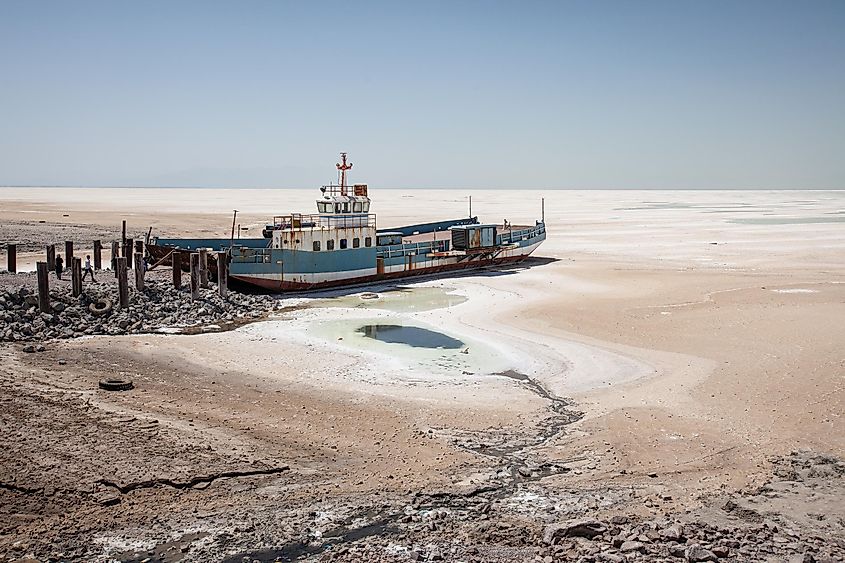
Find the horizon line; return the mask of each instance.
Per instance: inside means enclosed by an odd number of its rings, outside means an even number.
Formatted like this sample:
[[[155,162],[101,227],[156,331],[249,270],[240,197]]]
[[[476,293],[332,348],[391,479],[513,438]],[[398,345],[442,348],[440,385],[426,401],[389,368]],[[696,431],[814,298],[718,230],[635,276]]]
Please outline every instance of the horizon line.
[[[622,188],[614,187],[603,188],[555,187],[419,187],[395,186],[397,187],[380,187],[374,189],[405,190],[467,190],[471,191],[486,190],[511,190],[515,191],[526,190],[538,191],[542,190],[563,191],[843,191],[845,187],[810,188],[804,187],[736,187],[732,188],[718,187],[679,187],[675,188],[635,187]],[[311,187],[251,186],[146,186],[119,185],[0,185],[0,189],[9,188],[75,189],[198,189],[231,190],[303,190],[320,189]]]

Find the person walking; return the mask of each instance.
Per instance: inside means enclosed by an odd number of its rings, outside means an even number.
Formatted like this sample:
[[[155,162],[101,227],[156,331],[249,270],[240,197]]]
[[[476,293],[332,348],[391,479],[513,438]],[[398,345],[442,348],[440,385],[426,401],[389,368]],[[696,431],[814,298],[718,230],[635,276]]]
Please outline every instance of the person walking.
[[[57,255],[55,259],[55,272],[58,280],[62,280],[63,264],[63,260],[61,255]]]
[[[94,275],[94,271],[92,266],[91,261],[90,255],[86,255],[86,257],[83,272],[82,280],[83,282],[90,273],[92,282],[96,282]]]

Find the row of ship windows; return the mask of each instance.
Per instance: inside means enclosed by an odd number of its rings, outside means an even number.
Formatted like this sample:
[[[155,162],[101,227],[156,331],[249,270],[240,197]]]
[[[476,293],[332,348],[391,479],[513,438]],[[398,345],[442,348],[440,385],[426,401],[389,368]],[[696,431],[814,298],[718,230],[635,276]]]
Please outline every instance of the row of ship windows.
[[[335,249],[335,239],[331,239],[326,242],[326,250],[330,251]],[[343,238],[339,240],[339,249],[348,249],[348,239]],[[352,239],[352,248],[359,248],[361,245],[361,239],[356,237]],[[313,251],[321,251],[321,241],[315,240],[313,243]],[[372,237],[364,237],[364,247],[372,247]]]
[[[352,212],[356,213],[369,212],[369,202],[353,202],[352,206],[347,202],[340,203],[322,202],[317,201],[318,211],[321,213],[348,213]]]

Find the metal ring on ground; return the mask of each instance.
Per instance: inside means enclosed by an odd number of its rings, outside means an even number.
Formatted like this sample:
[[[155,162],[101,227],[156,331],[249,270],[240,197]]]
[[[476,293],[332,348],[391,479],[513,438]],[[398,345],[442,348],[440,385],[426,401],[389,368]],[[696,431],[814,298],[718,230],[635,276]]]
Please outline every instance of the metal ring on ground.
[[[102,389],[112,391],[120,391],[131,390],[134,386],[132,380],[116,378],[107,378],[99,381],[99,387]]]
[[[100,299],[100,300],[93,302],[89,305],[89,312],[96,316],[100,316],[105,315],[111,312],[113,307],[111,300],[107,299]]]

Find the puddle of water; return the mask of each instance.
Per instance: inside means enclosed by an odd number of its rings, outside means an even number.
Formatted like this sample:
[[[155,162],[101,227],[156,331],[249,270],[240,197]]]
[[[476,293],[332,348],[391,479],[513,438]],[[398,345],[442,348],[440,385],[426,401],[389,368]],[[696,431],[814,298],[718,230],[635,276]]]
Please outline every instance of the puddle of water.
[[[313,322],[304,330],[309,335],[345,348],[378,354],[387,357],[401,368],[431,375],[466,375],[498,372],[514,367],[513,359],[505,349],[493,348],[486,344],[467,337],[441,332],[438,327],[398,316],[381,316],[360,316],[356,318],[332,319]]]
[[[671,202],[644,202],[641,204],[628,207],[617,208],[614,210],[674,210],[693,209],[712,210],[709,212],[719,212],[726,209],[745,210],[751,211],[757,206],[747,203],[733,203],[719,204],[697,203]]]
[[[773,225],[806,224],[837,223],[845,223],[845,217],[832,216],[826,217],[816,217],[790,218],[786,217],[756,218],[739,218],[727,220],[728,223],[755,225]]]
[[[310,306],[315,307],[334,307],[384,310],[399,313],[427,311],[449,307],[463,303],[468,299],[464,296],[451,293],[455,289],[440,287],[403,287],[399,286],[375,293],[369,292],[340,297],[315,300]]]
[[[790,294],[800,294],[817,293],[819,290],[804,288],[793,288],[791,289],[774,289],[773,291],[777,293]]]
[[[366,337],[393,344],[403,344],[415,347],[429,348],[456,349],[463,347],[464,343],[459,340],[442,333],[418,327],[393,324],[369,324],[358,328],[355,332],[362,333]]]
[[[166,563],[175,563],[181,560],[184,556],[185,551],[189,549],[192,543],[210,535],[204,532],[188,533],[177,539],[159,544],[155,545],[151,550],[144,550],[138,551],[132,550],[117,554],[115,559],[124,563],[141,563],[153,560],[160,561]]]

